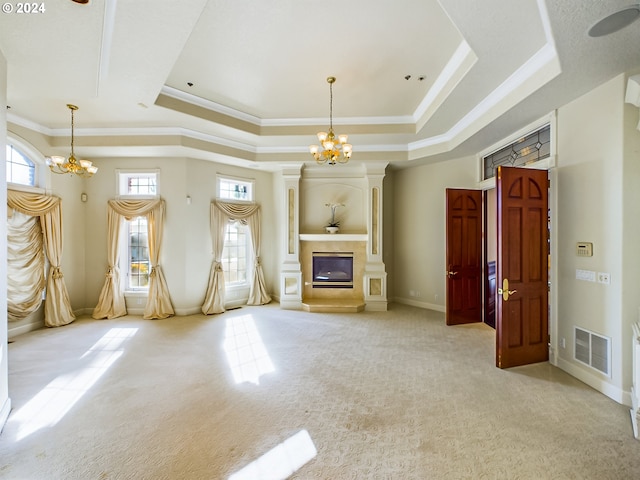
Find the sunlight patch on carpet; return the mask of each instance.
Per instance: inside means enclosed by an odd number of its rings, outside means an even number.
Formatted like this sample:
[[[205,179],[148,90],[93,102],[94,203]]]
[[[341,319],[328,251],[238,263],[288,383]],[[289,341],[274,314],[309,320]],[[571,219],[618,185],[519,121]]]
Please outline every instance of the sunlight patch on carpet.
[[[307,430],[302,430],[278,445],[262,456],[239,471],[230,476],[228,480],[285,480],[298,470],[317,455],[317,450]]]
[[[252,315],[245,315],[238,317],[226,319],[225,339],[223,346],[226,353],[229,365],[236,383],[249,382],[259,385],[260,376],[274,371],[275,369],[253,319]]]
[[[58,423],[123,353],[123,344],[137,333],[138,328],[112,328],[89,349],[81,356],[79,361],[86,362],[85,366],[57,377],[37,394],[10,418],[9,422],[19,424],[16,442],[45,427],[51,427]]]

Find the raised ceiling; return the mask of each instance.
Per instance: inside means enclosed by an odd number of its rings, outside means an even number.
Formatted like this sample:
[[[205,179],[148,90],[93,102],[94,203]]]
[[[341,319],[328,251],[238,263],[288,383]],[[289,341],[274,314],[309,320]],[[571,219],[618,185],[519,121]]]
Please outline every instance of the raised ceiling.
[[[63,153],[69,134],[67,102],[80,106],[76,116],[76,152],[86,158],[121,156],[185,156],[269,169],[288,162],[309,162],[308,145],[315,142],[315,132],[327,128],[329,112],[328,76],[334,76],[334,123],[339,133],[349,133],[355,151],[352,162],[387,161],[400,167],[473,154],[514,133],[617,74],[640,68],[640,27],[640,22],[604,38],[590,38],[586,31],[601,18],[627,5],[627,1],[585,2],[578,0],[439,0],[324,0],[276,0],[269,2],[214,0],[171,1],[167,0],[92,0],[86,5],[62,0],[42,3],[46,11],[32,14],[7,13],[0,15],[0,48],[8,62],[9,123],[48,135],[52,153]]]

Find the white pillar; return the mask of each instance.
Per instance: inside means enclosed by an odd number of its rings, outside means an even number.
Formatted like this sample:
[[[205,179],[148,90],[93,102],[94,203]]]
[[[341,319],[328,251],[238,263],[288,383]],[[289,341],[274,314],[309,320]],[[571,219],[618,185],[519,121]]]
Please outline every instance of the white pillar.
[[[383,182],[387,162],[382,163],[369,163],[365,165],[367,181],[367,232],[368,236],[366,261],[363,287],[366,310],[375,311],[387,311],[387,276],[382,254],[383,244]]]
[[[280,307],[287,309],[302,309],[302,275],[299,254],[300,245],[299,238],[299,213],[300,183],[302,164],[283,166],[282,175],[282,203],[284,215],[283,227],[282,258],[280,293]]]

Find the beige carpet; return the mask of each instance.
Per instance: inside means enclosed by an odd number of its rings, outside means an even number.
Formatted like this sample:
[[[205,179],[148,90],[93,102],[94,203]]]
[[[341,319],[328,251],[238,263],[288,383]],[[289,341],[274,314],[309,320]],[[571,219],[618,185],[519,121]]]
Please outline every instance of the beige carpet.
[[[398,305],[383,313],[323,314],[281,310],[277,304],[263,307],[246,307],[215,316],[190,316],[151,321],[132,316],[114,320],[82,319],[66,327],[42,330],[17,337],[9,347],[11,395],[14,409],[0,439],[0,479],[214,479],[281,478],[320,479],[640,479],[640,442],[633,439],[628,410],[546,363],[503,371],[494,367],[494,331],[483,325],[446,327],[441,313]]]

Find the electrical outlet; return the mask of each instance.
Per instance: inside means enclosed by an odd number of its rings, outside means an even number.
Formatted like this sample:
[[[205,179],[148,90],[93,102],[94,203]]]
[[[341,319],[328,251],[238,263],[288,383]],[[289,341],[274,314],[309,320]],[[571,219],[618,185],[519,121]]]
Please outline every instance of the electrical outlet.
[[[439,295],[437,294],[434,295],[434,300],[437,301],[438,301],[439,297]]]
[[[565,349],[566,347],[566,342],[564,337],[562,337],[561,340],[561,348]]]
[[[600,272],[599,271],[597,275],[598,283],[605,284],[610,284],[610,274],[608,273]]]

